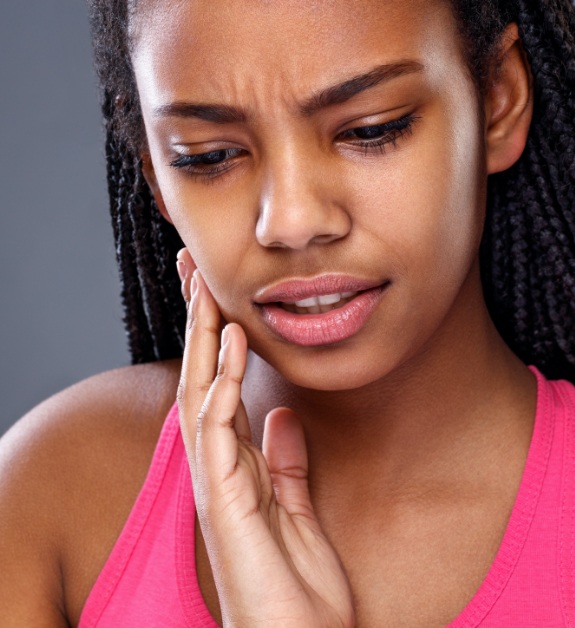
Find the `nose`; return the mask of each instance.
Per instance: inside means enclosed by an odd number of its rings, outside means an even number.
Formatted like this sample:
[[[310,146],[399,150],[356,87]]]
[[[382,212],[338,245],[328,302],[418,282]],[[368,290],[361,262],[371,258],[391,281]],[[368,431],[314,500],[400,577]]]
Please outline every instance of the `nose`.
[[[343,204],[337,202],[335,189],[318,169],[290,167],[285,162],[276,164],[276,168],[270,170],[267,174],[260,198],[260,210],[256,227],[256,237],[261,246],[301,250],[312,244],[325,244],[343,238],[350,232],[351,220]]]

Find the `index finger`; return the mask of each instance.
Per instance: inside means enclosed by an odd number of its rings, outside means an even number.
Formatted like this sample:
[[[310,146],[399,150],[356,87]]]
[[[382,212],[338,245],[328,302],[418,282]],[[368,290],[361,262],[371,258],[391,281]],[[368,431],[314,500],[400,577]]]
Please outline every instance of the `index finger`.
[[[191,282],[191,298],[186,326],[186,339],[177,398],[181,430],[189,462],[193,473],[195,474],[197,419],[207,394],[216,376],[220,339],[220,331],[221,315],[217,305],[198,270],[195,270]]]

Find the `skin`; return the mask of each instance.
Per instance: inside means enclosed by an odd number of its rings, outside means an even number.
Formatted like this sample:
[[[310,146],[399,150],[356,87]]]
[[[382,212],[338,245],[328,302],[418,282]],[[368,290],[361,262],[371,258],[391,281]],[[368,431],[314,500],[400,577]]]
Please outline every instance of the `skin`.
[[[441,2],[391,1],[257,3],[220,0],[217,13],[209,1],[153,3],[142,1],[134,28],[134,65],[148,140],[144,171],[164,216],[176,226],[186,245],[179,262],[184,296],[192,300],[178,396],[184,438],[195,489],[202,536],[197,546],[199,582],[212,614],[228,626],[443,626],[459,614],[481,584],[498,549],[517,491],[530,440],[535,408],[535,381],[495,332],[483,302],[477,253],[484,219],[486,176],[512,166],[524,148],[532,110],[530,75],[513,24],[505,33],[500,63],[481,108],[464,60],[450,8]],[[58,479],[77,464],[90,477],[107,462],[104,444],[122,433],[133,454],[115,463],[113,477],[126,477],[125,483],[97,481],[90,503],[109,514],[98,528],[61,524],[87,504],[82,486],[42,499],[38,463],[19,463],[1,486],[0,505],[14,514],[5,525],[0,557],[7,566],[0,599],[1,615],[52,627],[74,623],[135,498],[179,372],[179,365],[157,366],[133,376],[129,369],[115,378],[122,395],[105,378],[84,386],[78,402],[70,393],[28,418],[4,448],[3,463],[12,470],[15,452],[39,451]],[[334,345],[303,348],[270,334],[253,302],[256,291],[283,279],[321,275],[333,271],[389,284],[375,312],[357,335]],[[341,103],[301,116],[301,106],[319,91],[385,64],[408,60],[422,68],[376,85]],[[245,110],[247,119],[224,124],[164,113],[173,102],[210,103]],[[406,115],[416,117],[412,129],[381,149],[365,149],[350,130],[383,124]],[[225,149],[237,150],[216,175],[209,179],[169,165],[180,156]],[[94,453],[75,460],[55,454],[61,434],[83,443],[91,427],[83,418],[88,407],[103,418]],[[142,380],[162,401],[142,404],[141,422],[116,423]],[[39,584],[30,593],[23,570],[10,548],[33,536],[25,571]],[[220,329],[227,324],[227,341],[221,352]],[[43,543],[47,533],[54,540],[48,553]]]

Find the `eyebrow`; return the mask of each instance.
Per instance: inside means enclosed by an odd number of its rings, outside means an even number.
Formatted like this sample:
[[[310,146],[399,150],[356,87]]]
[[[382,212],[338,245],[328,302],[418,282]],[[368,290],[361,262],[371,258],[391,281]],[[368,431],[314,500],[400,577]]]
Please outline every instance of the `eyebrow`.
[[[385,82],[404,75],[423,71],[424,67],[421,63],[413,61],[405,61],[396,63],[380,65],[365,73],[357,75],[338,84],[324,89],[313,95],[301,105],[300,110],[304,116],[310,116],[322,109],[343,103],[362,92]]]
[[[235,107],[225,105],[205,104],[197,104],[186,102],[174,102],[156,108],[152,114],[156,117],[169,117],[196,118],[220,124],[225,124],[237,122],[244,122],[247,116],[243,110]]]
[[[325,88],[308,98],[298,107],[301,115],[308,117],[325,108],[343,103],[362,92],[403,75],[415,73],[423,71],[424,67],[421,63],[413,61],[403,61],[395,63],[379,65],[367,72],[357,75],[338,84]],[[176,101],[156,108],[153,113],[154,117],[170,117],[195,118],[219,124],[240,123],[246,121],[247,117],[245,110],[237,107],[226,105],[194,103]]]

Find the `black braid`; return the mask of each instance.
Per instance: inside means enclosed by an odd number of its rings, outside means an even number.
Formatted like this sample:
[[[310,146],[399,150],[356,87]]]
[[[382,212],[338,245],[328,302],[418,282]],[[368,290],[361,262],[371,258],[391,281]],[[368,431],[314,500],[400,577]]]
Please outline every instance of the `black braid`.
[[[120,267],[122,284],[122,299],[126,313],[125,322],[128,333],[129,347],[135,362],[139,361],[140,353],[149,354],[152,347],[149,331],[142,323],[145,319],[144,308],[140,285],[136,260],[134,254],[134,234],[131,227],[130,212],[127,208],[131,203],[133,184],[133,169],[122,162],[121,155],[125,152],[120,149],[112,133],[108,131],[107,135],[106,150],[110,203],[116,248],[117,259]],[[127,315],[127,310],[130,305],[130,316]]]
[[[485,56],[496,54],[495,43],[505,24],[512,20],[517,23],[534,78],[534,117],[525,152],[517,163],[506,172],[490,177],[487,219],[482,250],[482,269],[485,294],[492,317],[506,341],[525,362],[536,364],[548,377],[564,377],[575,381],[575,11],[571,0],[516,1],[494,0],[491,2],[456,2],[459,20],[468,43],[468,52],[481,67],[487,67]],[[487,30],[476,23],[470,25],[463,14],[470,9],[470,5],[481,6],[491,27]],[[495,35],[490,40],[473,37],[472,29]],[[475,75],[482,81],[488,80],[488,74],[477,71]],[[474,54],[473,41],[480,43],[483,49]],[[478,8],[470,10],[477,16]]]
[[[128,32],[129,7],[124,0],[98,0],[90,4],[90,14],[93,31],[96,67],[103,90],[103,109],[106,131],[106,154],[110,204],[117,256],[121,276],[124,318],[132,361],[138,363],[181,356],[183,347],[183,330],[185,317],[175,265],[175,255],[183,245],[175,229],[161,217],[142,174],[139,150],[144,141],[138,98],[130,63]]]
[[[512,21],[517,23],[534,79],[534,118],[525,153],[509,171],[489,177],[487,215],[481,253],[482,271],[485,295],[491,314],[504,339],[525,362],[537,365],[547,376],[575,379],[575,14],[572,0],[452,0],[471,74],[480,94],[485,90],[498,55],[497,44],[506,25]],[[96,65],[102,87],[107,139],[108,178],[113,225],[122,280],[126,327],[134,363],[180,356],[185,315],[175,268],[175,254],[182,244],[174,228],[161,218],[142,176],[139,154],[146,141],[130,59],[129,17],[136,0],[89,0]]]
[[[117,256],[122,278],[122,295],[125,312],[125,321],[133,362],[137,363],[180,356],[184,342],[181,332],[185,319],[184,307],[174,308],[173,304],[181,305],[179,282],[175,268],[175,255],[183,245],[174,228],[162,219],[143,177],[139,160],[134,158],[125,146],[118,146],[112,134],[108,131],[107,156],[111,209]]]

